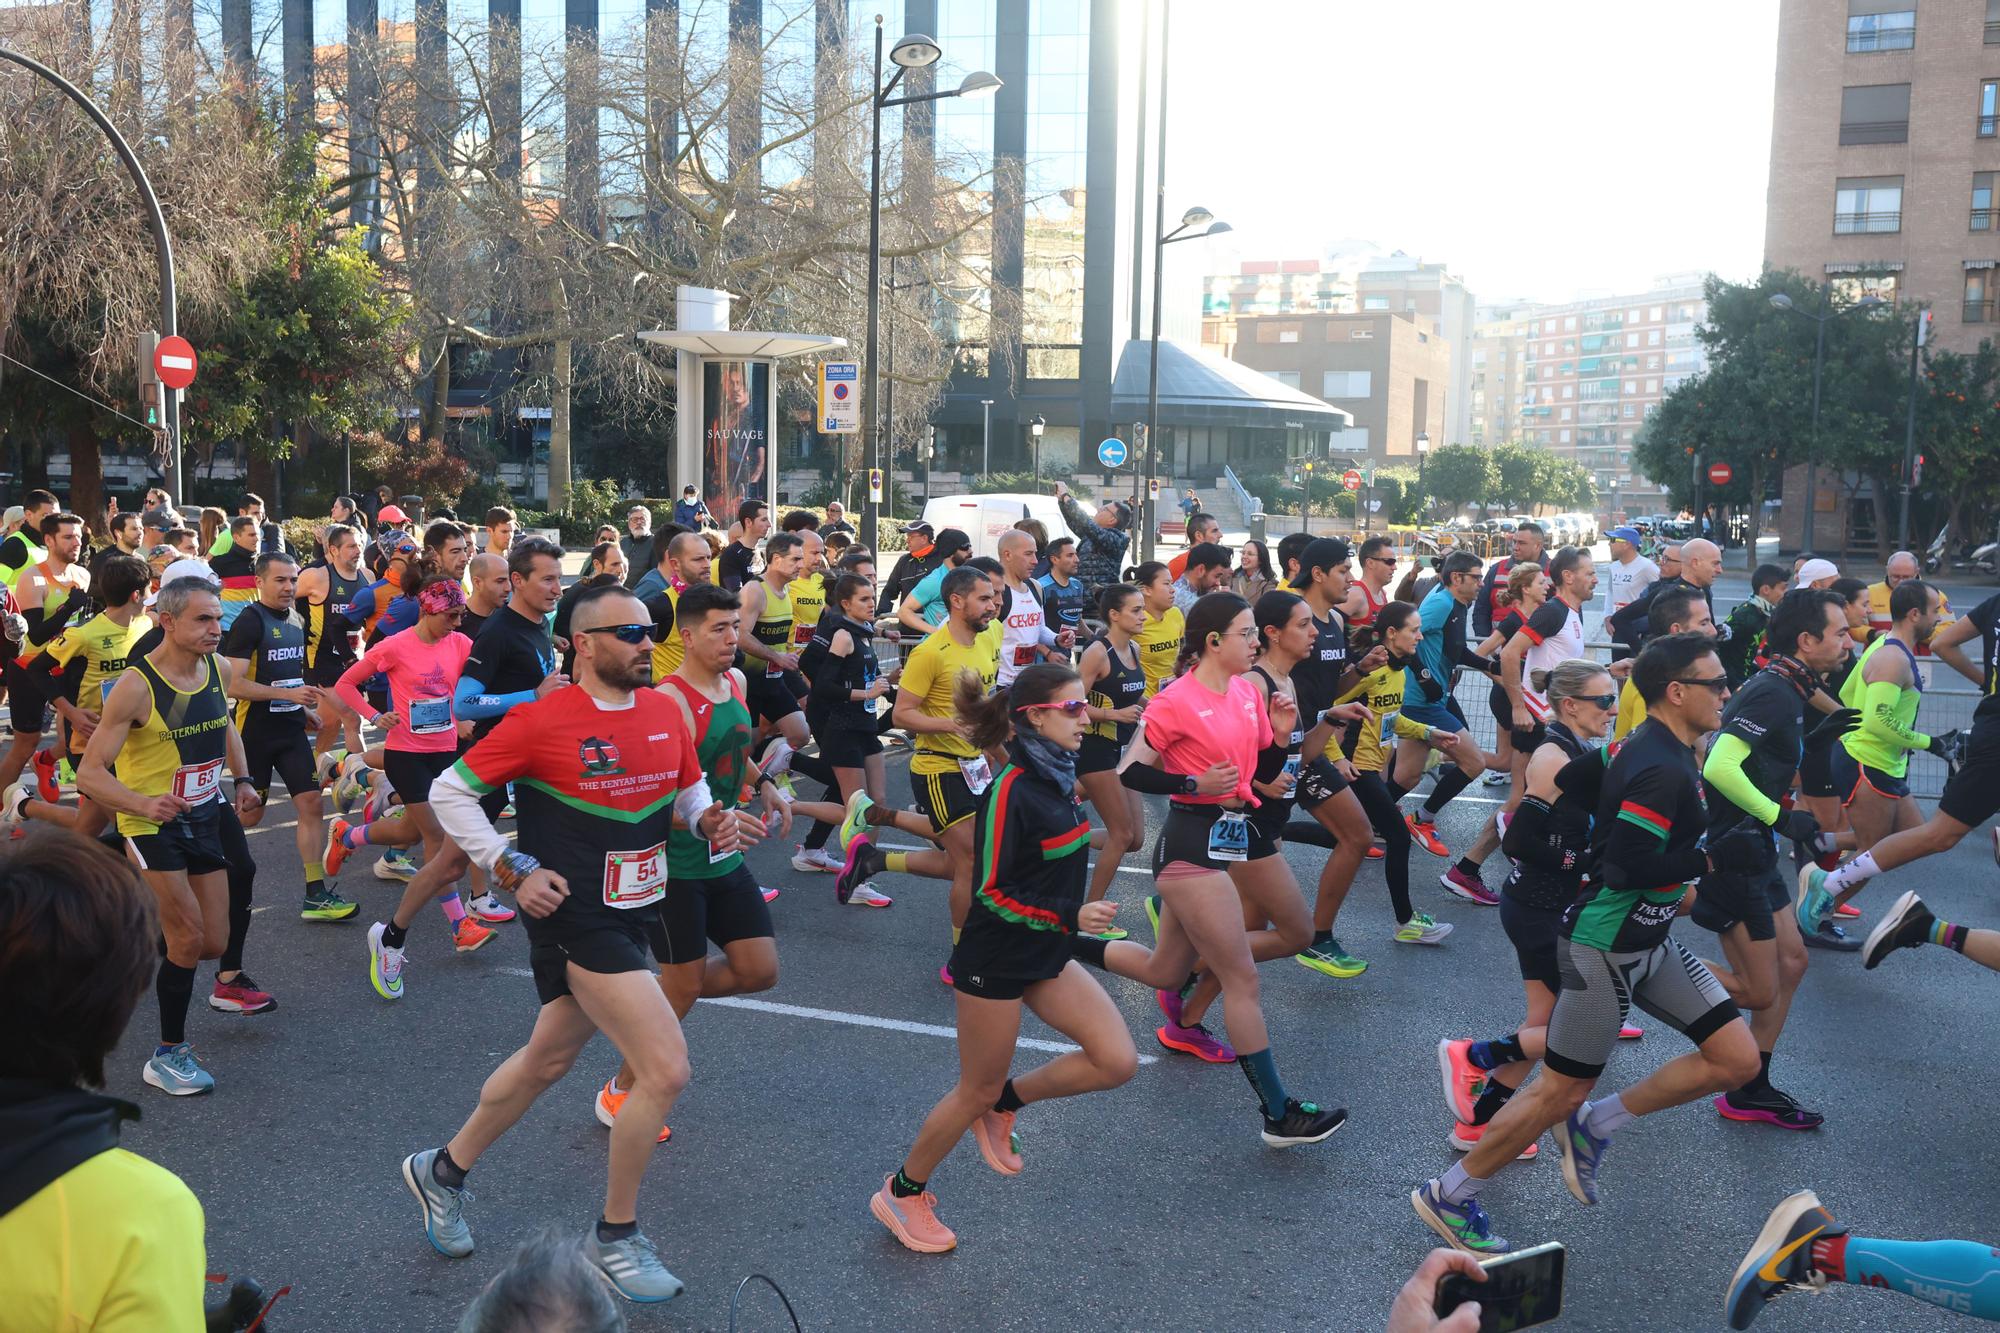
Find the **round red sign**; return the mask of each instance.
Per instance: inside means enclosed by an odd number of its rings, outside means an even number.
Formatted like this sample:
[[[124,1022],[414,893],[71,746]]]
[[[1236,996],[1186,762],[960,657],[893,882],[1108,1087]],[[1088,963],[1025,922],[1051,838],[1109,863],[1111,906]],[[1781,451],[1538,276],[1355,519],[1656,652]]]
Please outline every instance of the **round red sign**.
[[[169,336],[161,338],[154,353],[154,367],[159,380],[169,388],[179,390],[187,388],[196,377],[197,361],[195,350],[187,340],[178,336]]]
[[[1714,485],[1721,486],[1729,484],[1733,478],[1733,470],[1730,464],[1723,462],[1718,462],[1709,466],[1707,473],[1708,480]]]
[[[1342,485],[1349,491],[1357,491],[1362,486],[1362,477],[1358,470],[1348,469],[1342,475]]]

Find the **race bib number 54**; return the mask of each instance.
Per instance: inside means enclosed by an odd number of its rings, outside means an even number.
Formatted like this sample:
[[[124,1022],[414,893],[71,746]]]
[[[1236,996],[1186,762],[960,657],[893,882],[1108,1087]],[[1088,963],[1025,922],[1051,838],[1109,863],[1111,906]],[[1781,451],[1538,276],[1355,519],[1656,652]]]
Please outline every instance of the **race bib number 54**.
[[[666,845],[662,843],[642,851],[606,853],[603,887],[603,901],[605,906],[623,911],[650,905],[663,898],[667,877]]]

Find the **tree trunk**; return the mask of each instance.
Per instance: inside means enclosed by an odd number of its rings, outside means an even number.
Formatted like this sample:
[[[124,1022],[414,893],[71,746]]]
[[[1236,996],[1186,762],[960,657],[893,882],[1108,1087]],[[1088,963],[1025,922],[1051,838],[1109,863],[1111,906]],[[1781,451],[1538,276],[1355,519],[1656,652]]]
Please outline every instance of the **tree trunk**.
[[[269,501],[267,512],[275,514],[282,510],[282,497],[277,494],[276,473],[272,458],[253,449],[250,453],[246,474],[245,489],[265,497]]]
[[[441,340],[431,378],[432,384],[430,398],[425,404],[420,422],[419,438],[424,440],[435,439],[444,441],[451,379],[449,353],[449,338]]]
[[[1759,527],[1766,481],[1765,472],[1761,464],[1753,463],[1750,469],[1749,493],[1751,497],[1746,516],[1746,546],[1745,565],[1746,571],[1754,570],[1757,562]]]
[[[571,359],[572,344],[569,339],[558,339],[554,345],[551,403],[548,493],[548,510],[559,515],[566,510],[571,472],[570,435]]]
[[[85,519],[86,525],[94,533],[100,532],[103,507],[103,476],[99,441],[88,425],[80,423],[71,426],[66,437],[71,463],[71,475],[68,496],[68,507]]]

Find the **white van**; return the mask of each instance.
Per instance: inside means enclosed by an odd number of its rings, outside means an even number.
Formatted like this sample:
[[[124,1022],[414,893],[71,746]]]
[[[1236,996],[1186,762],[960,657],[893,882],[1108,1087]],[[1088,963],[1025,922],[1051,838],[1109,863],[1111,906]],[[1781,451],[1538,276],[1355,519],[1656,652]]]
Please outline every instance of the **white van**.
[[[1035,518],[1045,526],[1051,539],[1071,534],[1053,495],[999,493],[936,497],[927,501],[922,518],[936,533],[948,528],[958,528],[970,536],[973,555],[997,557],[999,540],[1002,534],[1024,518]]]

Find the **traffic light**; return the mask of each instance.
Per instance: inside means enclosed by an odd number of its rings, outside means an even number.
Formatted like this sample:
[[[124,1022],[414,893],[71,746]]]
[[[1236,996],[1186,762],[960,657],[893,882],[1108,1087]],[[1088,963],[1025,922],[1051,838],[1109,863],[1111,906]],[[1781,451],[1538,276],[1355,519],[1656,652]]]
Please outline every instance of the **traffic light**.
[[[156,331],[143,330],[136,335],[135,350],[139,397],[140,404],[149,408],[149,412],[155,412],[159,396],[158,379],[155,364],[156,353],[160,338]],[[149,415],[149,424],[153,423],[153,416]]]
[[[1920,485],[1925,458],[1923,454],[1916,454],[1911,473],[1911,483],[1912,487]]]

